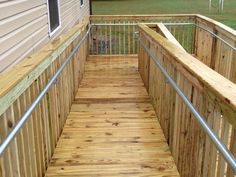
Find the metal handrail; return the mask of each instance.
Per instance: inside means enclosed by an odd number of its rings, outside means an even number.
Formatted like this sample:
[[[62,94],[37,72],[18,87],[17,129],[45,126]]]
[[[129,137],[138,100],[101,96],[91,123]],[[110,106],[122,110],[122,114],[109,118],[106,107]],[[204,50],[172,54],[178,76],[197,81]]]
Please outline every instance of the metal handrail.
[[[7,136],[1,144],[0,147],[0,157],[2,156],[6,149],[17,134],[21,129],[26,122],[30,117],[32,113],[36,107],[40,102],[49,89],[54,83],[65,67],[79,48],[90,32],[91,26],[89,26],[89,28],[78,44],[69,55],[64,62],[57,71],[52,77],[42,91],[33,102],[28,109],[13,128],[13,129]]]
[[[231,49],[232,47],[232,50],[236,51],[236,47],[235,47],[219,36],[213,32],[207,29],[200,25],[196,24],[193,25],[209,33],[220,40],[225,44],[229,46]]]
[[[205,31],[209,33],[213,36],[220,40],[225,44],[231,48],[232,50],[236,51],[236,47],[235,47],[225,40],[218,35],[211,31],[207,29],[202,26],[195,23],[189,22],[190,23],[186,22],[188,23],[183,23],[179,22],[181,23],[163,23],[164,25],[169,26],[185,26],[192,25]],[[141,23],[114,23],[112,23],[114,24],[110,23],[93,23],[92,26],[136,26]],[[147,25],[154,24],[158,24],[155,22],[151,23],[151,22],[149,23],[142,23],[143,24]],[[160,23],[162,23],[161,21]]]
[[[235,174],[236,172],[236,160],[234,156],[228,149],[225,145],[213,131],[208,125],[204,118],[197,110],[191,102],[185,95],[181,89],[180,89],[176,83],[164,68],[161,64],[161,63],[157,61],[158,59],[155,55],[151,53],[151,52],[145,45],[141,40],[139,40],[141,45],[142,45],[147,53],[148,53],[150,57],[158,67],[161,71],[165,77],[169,82],[172,86],[178,95],[181,97],[183,101],[189,109],[194,116],[197,121],[206,133],[216,146],[216,147],[223,156],[224,158],[228,163],[231,167],[234,172]]]
[[[128,22],[130,23],[93,23],[90,25],[95,26],[136,26],[140,24],[150,25],[154,24],[158,24],[156,23],[158,22],[154,22],[142,23],[132,23]],[[185,25],[193,25],[195,24],[191,22],[188,22],[184,23],[164,23],[162,24],[167,25],[180,25],[178,26]],[[160,22],[157,23],[161,23],[162,23],[161,20]]]
[[[225,40],[218,35],[214,33],[215,32],[208,30],[210,29],[205,28],[202,26],[198,24],[194,23],[191,24],[194,25],[194,26],[199,28],[209,33],[213,36],[220,40],[225,44],[229,46],[232,50],[236,51],[236,47],[235,47]],[[174,26],[177,24],[173,23],[167,23],[165,24],[164,22],[164,25],[169,26]],[[184,24],[182,25],[186,25],[188,24]],[[190,26],[190,23],[189,24]]]

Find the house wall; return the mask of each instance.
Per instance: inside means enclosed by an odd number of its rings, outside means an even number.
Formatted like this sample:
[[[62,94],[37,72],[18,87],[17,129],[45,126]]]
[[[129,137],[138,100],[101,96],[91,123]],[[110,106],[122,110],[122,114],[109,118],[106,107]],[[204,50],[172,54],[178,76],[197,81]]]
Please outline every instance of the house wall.
[[[48,11],[47,6],[47,0],[0,0],[0,72],[1,72],[12,66],[17,63],[24,58],[36,51],[46,43],[54,39],[59,35],[68,29],[84,17],[89,15],[89,0],[84,0],[84,5],[80,8],[80,0],[59,0],[60,8],[61,27],[54,35],[50,37],[49,34]]]

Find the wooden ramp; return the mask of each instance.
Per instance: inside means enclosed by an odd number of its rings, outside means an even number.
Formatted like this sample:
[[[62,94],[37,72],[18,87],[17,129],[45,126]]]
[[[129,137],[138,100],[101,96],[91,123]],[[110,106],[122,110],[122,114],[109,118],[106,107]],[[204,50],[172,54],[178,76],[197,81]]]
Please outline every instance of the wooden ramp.
[[[90,57],[86,64],[85,75],[76,97],[62,134],[59,141],[51,162],[47,171],[46,176],[67,176],[74,177],[79,176],[92,177],[103,176],[107,177],[112,176],[128,176],[126,177],[136,176],[175,177],[179,176],[168,147],[152,106],[137,69],[137,57]]]

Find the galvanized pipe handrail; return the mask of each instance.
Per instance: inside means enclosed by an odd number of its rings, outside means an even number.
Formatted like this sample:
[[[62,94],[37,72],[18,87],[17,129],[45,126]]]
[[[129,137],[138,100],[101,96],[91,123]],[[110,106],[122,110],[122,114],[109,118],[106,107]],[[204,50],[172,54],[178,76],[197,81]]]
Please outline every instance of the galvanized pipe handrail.
[[[141,23],[132,23],[128,22],[130,23],[93,23],[90,25],[95,26],[136,26],[140,24]],[[160,21],[159,23],[163,23],[165,25],[177,25],[181,26],[186,25],[193,25],[195,24],[191,22],[181,23],[164,23]],[[157,24],[157,22],[150,22],[148,23],[143,23],[141,24],[149,25],[153,24]]]
[[[209,33],[215,37],[220,40],[225,44],[231,48],[232,50],[236,51],[236,47],[235,47],[225,40],[213,32],[207,29],[200,25],[193,23],[189,22],[191,23],[183,23],[179,22],[181,23],[163,23],[164,25],[169,26],[185,26],[192,25],[204,30],[205,31]],[[136,26],[140,23],[116,23],[118,24],[114,23],[94,23],[90,25],[95,26]],[[155,22],[151,23],[151,22],[149,23],[141,23],[147,25],[154,24],[158,24]],[[161,21],[160,23],[162,23]]]
[[[236,47],[235,47],[219,36],[213,32],[205,28],[200,25],[194,23],[194,27],[195,26],[209,33],[220,40],[231,48],[232,48],[232,50],[236,51]]]
[[[148,53],[150,57],[158,67],[161,71],[165,77],[169,82],[172,86],[178,95],[181,97],[183,101],[189,109],[194,116],[197,121],[215,145],[216,147],[230,166],[234,172],[235,174],[236,172],[236,160],[234,156],[228,149],[225,145],[226,144],[222,143],[218,136],[216,135],[208,125],[204,118],[197,110],[191,102],[185,95],[172,78],[164,68],[161,64],[161,63],[157,61],[157,57],[151,53],[151,52],[139,38],[140,43],[144,48],[147,53]]]
[[[13,129],[7,136],[1,144],[0,147],[0,157],[2,156],[6,149],[17,134],[21,129],[26,122],[30,117],[32,113],[36,107],[40,102],[49,89],[53,84],[61,73],[65,67],[71,59],[75,53],[79,48],[90,32],[91,26],[89,26],[89,28],[78,44],[69,55],[64,62],[57,71],[52,77],[44,88],[41,92],[33,102],[28,109],[13,128]]]

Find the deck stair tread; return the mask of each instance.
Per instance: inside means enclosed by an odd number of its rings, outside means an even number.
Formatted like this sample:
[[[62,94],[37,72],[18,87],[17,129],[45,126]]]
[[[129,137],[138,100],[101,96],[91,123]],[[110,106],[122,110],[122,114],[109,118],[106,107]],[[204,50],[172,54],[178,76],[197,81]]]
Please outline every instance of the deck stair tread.
[[[128,177],[135,176],[175,177],[180,176],[175,165],[161,128],[158,122],[147,92],[139,75],[137,67],[137,57],[89,57],[86,64],[84,77],[77,93],[69,115],[49,166],[45,176],[50,177],[58,176],[65,177],[74,177],[78,176],[83,177],[95,177],[99,176],[103,177],[114,176],[120,177],[124,176]]]

